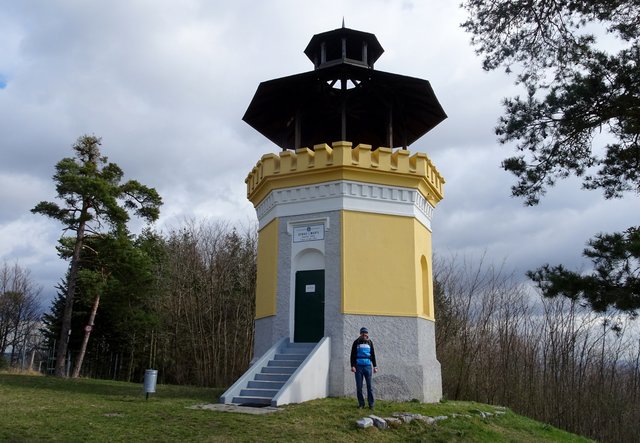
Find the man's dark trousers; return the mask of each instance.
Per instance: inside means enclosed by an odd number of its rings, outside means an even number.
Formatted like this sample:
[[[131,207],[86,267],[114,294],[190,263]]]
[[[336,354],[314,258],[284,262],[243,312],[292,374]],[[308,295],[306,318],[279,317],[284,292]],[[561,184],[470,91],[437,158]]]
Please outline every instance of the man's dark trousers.
[[[365,366],[359,365],[356,366],[355,378],[356,380],[357,395],[358,403],[360,407],[364,407],[365,403],[363,395],[363,377],[366,382],[367,388],[367,398],[369,407],[372,408],[374,407],[374,399],[372,385],[372,368],[370,364]]]

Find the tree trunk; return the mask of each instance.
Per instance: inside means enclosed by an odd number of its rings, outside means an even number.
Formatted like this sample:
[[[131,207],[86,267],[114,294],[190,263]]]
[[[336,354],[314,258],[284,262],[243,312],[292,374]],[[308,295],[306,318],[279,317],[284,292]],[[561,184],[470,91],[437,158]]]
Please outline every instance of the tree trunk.
[[[135,331],[134,330],[132,341],[131,339],[130,346],[130,352],[128,370],[126,382],[131,382],[133,371],[134,366],[134,362],[136,335]]]
[[[35,349],[32,349],[30,357],[29,365],[27,369],[32,372],[34,363],[36,351]]]
[[[78,357],[76,361],[74,369],[72,374],[72,378],[78,378],[83,362],[92,328],[93,328],[96,314],[99,304],[100,300],[100,296],[98,292],[94,301],[90,315],[89,320],[87,327],[85,327],[83,340]]]
[[[89,205],[85,200],[79,219],[80,220],[77,231],[73,255],[71,259],[67,289],[67,294],[65,300],[65,305],[57,351],[55,370],[55,376],[60,377],[65,377],[65,366],[69,335],[71,331],[71,324],[76,283],[79,266],[80,255],[83,246],[85,226]]]

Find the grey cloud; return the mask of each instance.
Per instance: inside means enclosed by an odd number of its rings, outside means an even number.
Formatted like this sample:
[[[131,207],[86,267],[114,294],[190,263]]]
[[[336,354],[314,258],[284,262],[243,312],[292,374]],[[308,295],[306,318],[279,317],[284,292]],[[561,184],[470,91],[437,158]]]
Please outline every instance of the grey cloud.
[[[343,15],[348,27],[375,33],[386,51],[375,68],[429,80],[450,118],[410,147],[412,151],[427,152],[446,179],[445,199],[436,209],[434,221],[434,247],[439,251],[467,252],[476,256],[486,251],[497,263],[508,257],[508,264],[525,271],[549,260],[581,265],[579,253],[594,232],[618,229],[638,217],[615,202],[603,202],[599,194],[580,192],[572,181],[558,186],[537,208],[527,208],[508,195],[513,178],[500,169],[500,161],[511,154],[510,148],[499,146],[492,131],[501,112],[500,98],[516,93],[511,79],[500,73],[484,73],[460,25],[464,15],[454,1],[406,2],[370,1],[365,9],[358,1],[299,2],[295,0],[215,2],[201,0],[138,2],[123,1],[95,2],[29,0],[4,3],[0,15],[3,38],[0,42],[0,77],[6,74],[7,84],[0,92],[0,258],[25,262],[50,293],[66,269],[54,249],[61,227],[27,213],[40,199],[53,199],[55,191],[51,179],[56,161],[72,154],[70,146],[84,132],[102,137],[104,154],[123,168],[126,176],[156,188],[165,200],[159,230],[192,216],[256,221],[251,204],[246,200],[244,178],[262,155],[279,149],[240,120],[260,82],[313,69],[303,51],[313,34],[340,27]]]

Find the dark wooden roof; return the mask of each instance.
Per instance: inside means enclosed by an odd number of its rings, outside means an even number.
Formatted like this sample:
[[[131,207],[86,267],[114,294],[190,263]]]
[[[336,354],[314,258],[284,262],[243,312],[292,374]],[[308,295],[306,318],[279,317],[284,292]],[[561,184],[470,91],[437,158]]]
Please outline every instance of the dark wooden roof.
[[[348,46],[347,38],[353,37],[366,47],[362,52],[355,51],[351,45],[351,53],[344,51],[336,58],[335,51],[327,51],[322,60],[316,58],[314,71],[262,82],[259,86],[242,119],[284,150],[343,140],[372,145],[374,149],[381,147],[407,147],[447,117],[427,80],[373,70],[373,63],[383,50],[373,35],[343,28],[314,36],[307,48],[312,57],[320,48],[335,45],[337,41],[343,41],[343,49]],[[344,56],[354,54],[356,58]]]

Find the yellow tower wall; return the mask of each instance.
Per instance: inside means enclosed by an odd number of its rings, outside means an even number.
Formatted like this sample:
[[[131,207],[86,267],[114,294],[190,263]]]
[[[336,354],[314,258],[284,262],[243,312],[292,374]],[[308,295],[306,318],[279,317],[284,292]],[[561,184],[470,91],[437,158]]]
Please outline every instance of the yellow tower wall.
[[[413,218],[381,214],[347,211],[342,212],[342,260],[343,313],[348,314],[404,316],[419,317],[433,319],[433,291],[430,277],[431,261],[431,233],[423,225]]]
[[[414,220],[414,236],[416,248],[414,265],[416,266],[416,274],[418,277],[416,283],[418,310],[418,316],[433,320],[435,320],[432,266],[432,239],[431,232],[422,225]]]
[[[278,230],[279,220],[275,219],[259,231],[257,254],[257,270],[256,293],[256,319],[276,315],[277,284],[278,266],[278,248]]]

